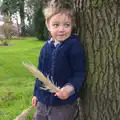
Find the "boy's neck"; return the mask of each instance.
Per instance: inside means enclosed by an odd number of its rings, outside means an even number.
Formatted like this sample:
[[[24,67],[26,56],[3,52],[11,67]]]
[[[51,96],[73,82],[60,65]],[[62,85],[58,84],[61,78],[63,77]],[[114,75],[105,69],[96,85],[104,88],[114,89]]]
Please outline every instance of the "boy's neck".
[[[61,43],[59,41],[55,40],[54,41],[55,44]]]

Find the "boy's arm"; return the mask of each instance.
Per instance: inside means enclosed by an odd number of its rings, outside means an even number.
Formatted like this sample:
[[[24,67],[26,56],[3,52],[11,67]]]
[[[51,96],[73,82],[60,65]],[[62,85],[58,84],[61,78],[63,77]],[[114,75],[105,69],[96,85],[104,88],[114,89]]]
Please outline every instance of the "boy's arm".
[[[42,61],[43,57],[44,47],[43,47],[40,52],[40,54],[38,60],[38,70],[40,70],[41,72],[42,68]],[[42,86],[41,85],[41,83],[39,79],[37,77],[36,80],[34,87],[33,96],[37,96],[36,93],[37,95],[38,87]]]
[[[66,83],[61,89],[59,93],[58,91],[55,95],[56,97],[56,95],[61,99],[66,99],[72,95],[76,92],[79,92],[81,87],[82,87],[83,83],[85,79],[85,68],[86,70],[85,61],[85,56],[84,51],[81,46],[79,41],[77,42],[75,43],[77,44],[74,44],[70,52],[70,65],[72,69],[72,75],[70,79],[69,77],[68,83]]]
[[[71,84],[74,88],[75,92],[79,92],[79,91],[82,86],[85,79],[86,66],[85,63],[85,54],[83,49],[80,43],[80,41],[76,41],[73,45],[72,50],[71,48],[70,59],[70,63],[72,70],[72,75],[70,79],[69,80],[69,84]]]

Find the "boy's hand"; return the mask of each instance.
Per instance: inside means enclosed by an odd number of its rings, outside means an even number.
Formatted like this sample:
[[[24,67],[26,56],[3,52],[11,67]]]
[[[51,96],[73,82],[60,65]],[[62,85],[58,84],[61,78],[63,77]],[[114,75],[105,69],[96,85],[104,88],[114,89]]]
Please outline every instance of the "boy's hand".
[[[73,86],[67,85],[63,87],[62,87],[59,92],[57,92],[56,91],[55,96],[57,96],[61,99],[63,100],[67,99],[70,95],[70,94],[73,90],[75,88],[71,87]]]
[[[35,107],[36,107],[37,103],[37,97],[35,96],[33,96],[32,101],[32,106]]]

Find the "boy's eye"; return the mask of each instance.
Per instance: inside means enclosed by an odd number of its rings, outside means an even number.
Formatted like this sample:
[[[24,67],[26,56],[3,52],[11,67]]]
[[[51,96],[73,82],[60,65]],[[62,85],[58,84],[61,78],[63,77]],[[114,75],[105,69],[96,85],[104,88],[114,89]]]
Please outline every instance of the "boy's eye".
[[[54,27],[58,27],[60,25],[58,24],[53,24],[52,26]]]
[[[72,25],[68,23],[64,25],[66,26],[64,27],[70,27]]]

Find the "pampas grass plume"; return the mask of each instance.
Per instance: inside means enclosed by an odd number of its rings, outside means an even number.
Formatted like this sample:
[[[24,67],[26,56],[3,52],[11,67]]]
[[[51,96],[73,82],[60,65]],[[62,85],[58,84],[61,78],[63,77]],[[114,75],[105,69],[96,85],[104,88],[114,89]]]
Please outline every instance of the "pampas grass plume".
[[[51,90],[49,91],[54,93],[59,91],[60,89],[53,84],[49,79],[49,78],[44,76],[37,68],[36,70],[36,67],[31,64],[28,64],[23,62],[23,64],[29,71],[33,73],[34,76],[38,78],[41,82],[43,82],[45,88],[41,88],[41,89],[45,89],[46,91],[46,89]],[[17,116],[14,120],[25,120],[28,114],[32,109],[33,107],[32,106],[22,112],[21,114]]]
[[[21,114],[17,116],[14,120],[26,120],[26,118],[28,114],[32,109],[33,107],[32,106],[22,112]]]
[[[54,93],[59,91],[60,89],[53,84],[49,79],[50,78],[46,77],[37,69],[36,68],[34,65],[25,63],[23,61],[23,64],[29,71],[33,73],[33,75],[39,79],[44,85],[45,86],[40,88],[43,89],[47,90],[45,89],[49,90],[49,91]],[[28,114],[32,109],[33,107],[32,106],[22,112],[21,114],[17,116],[14,120],[26,120],[26,118]]]
[[[46,89],[53,93],[55,93],[59,91],[60,89],[53,83],[49,80],[49,77],[46,77],[42,74],[43,73],[39,71],[34,65],[25,63],[23,61],[23,64],[29,71],[33,73],[33,75],[41,81],[44,85],[45,86],[40,88],[42,89],[45,89],[46,91]]]

